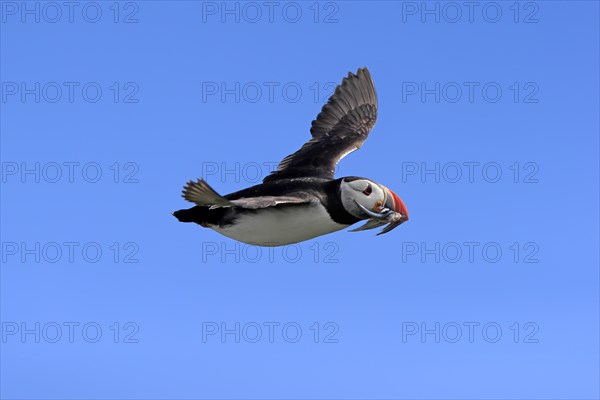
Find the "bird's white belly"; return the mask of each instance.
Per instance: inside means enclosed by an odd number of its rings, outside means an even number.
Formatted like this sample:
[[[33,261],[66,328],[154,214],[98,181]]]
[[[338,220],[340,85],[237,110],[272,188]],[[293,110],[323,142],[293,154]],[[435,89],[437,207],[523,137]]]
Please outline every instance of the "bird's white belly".
[[[212,226],[211,229],[223,235],[241,242],[261,246],[281,246],[301,242],[319,236],[340,230],[350,225],[335,223],[321,204],[314,205],[300,205],[292,207],[260,209],[255,212],[239,216],[233,225],[222,228],[217,226]]]

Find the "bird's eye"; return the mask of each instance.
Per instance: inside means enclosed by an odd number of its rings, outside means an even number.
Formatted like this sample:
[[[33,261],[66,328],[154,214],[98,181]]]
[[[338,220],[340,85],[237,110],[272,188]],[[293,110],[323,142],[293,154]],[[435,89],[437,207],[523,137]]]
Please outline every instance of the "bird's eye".
[[[372,192],[372,188],[371,184],[368,184],[367,188],[362,192],[367,196],[369,196]]]

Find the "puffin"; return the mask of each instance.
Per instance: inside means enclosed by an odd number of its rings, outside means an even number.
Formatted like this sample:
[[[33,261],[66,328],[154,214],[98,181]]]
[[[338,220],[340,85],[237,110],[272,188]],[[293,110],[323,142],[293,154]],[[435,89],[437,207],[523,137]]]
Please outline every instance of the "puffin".
[[[181,222],[194,223],[237,241],[251,245],[269,247],[291,245],[347,228],[360,221],[366,220],[365,224],[349,232],[354,232],[372,229],[387,225],[377,235],[389,232],[408,220],[408,212],[401,198],[385,186],[367,178],[352,176],[335,179],[334,174],[337,165],[341,159],[362,146],[376,122],[378,104],[376,92],[371,75],[367,68],[359,68],[356,74],[350,72],[337,87],[312,124],[310,131],[312,137],[300,149],[284,158],[275,170],[265,177],[262,183],[227,195],[220,195],[203,179],[187,182],[182,191],[182,198],[196,205],[190,208],[176,211],[172,214]]]

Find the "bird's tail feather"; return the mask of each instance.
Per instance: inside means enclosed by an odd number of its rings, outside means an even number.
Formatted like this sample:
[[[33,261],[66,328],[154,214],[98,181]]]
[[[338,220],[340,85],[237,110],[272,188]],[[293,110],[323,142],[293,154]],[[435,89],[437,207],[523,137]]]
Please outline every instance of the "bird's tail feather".
[[[202,179],[198,179],[197,182],[189,181],[184,188],[181,195],[187,200],[200,206],[208,207],[211,209],[225,207],[231,207],[235,205],[220,195],[213,189]]]
[[[180,222],[195,222],[200,223],[200,219],[199,217],[202,213],[197,209],[200,207],[192,207],[194,208],[187,209],[183,209],[173,212],[172,215],[176,217]]]

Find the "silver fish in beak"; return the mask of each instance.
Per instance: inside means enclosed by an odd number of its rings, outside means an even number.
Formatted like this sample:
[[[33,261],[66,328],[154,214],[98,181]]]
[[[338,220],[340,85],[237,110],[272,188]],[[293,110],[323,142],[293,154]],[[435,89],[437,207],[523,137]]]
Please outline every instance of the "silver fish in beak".
[[[385,228],[380,231],[377,235],[380,235],[389,232],[408,220],[408,213],[406,207],[401,199],[393,192],[382,185],[382,187],[386,196],[384,204],[379,211],[370,210],[355,201],[356,203],[365,214],[371,217],[365,224],[355,229],[349,231],[351,232],[355,232],[372,229],[388,224]]]

